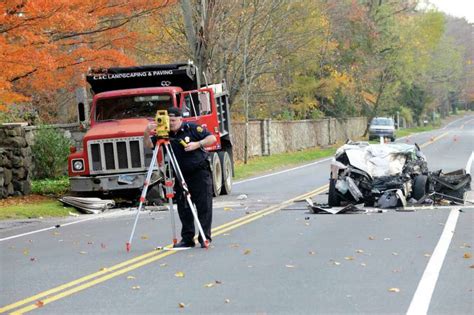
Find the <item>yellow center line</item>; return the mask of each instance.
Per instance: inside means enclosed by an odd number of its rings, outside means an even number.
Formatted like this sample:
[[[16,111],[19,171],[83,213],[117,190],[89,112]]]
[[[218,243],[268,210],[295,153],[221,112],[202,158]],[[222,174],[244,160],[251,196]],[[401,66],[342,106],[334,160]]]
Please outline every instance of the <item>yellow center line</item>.
[[[441,135],[436,137],[429,141],[424,143],[425,144],[420,145],[420,148],[423,148],[439,140],[449,134],[449,130],[448,132],[446,132],[442,134]]]
[[[88,275],[57,287],[40,293],[33,296],[9,305],[0,308],[1,313],[14,309],[28,303],[40,300],[42,298],[58,292],[64,291],[56,295],[41,300],[41,305],[32,304],[22,308],[11,314],[22,314],[43,306],[57,300],[73,294],[105,281],[163,258],[176,253],[175,251],[164,252],[160,251],[154,251],[139,256],[98,272]],[[309,197],[318,194],[328,189],[328,184],[314,190],[276,205],[263,209],[251,214],[226,223],[212,230],[214,235],[217,236],[233,229],[261,218],[271,213],[273,213],[289,205],[295,201]],[[62,291],[71,287],[70,290]]]

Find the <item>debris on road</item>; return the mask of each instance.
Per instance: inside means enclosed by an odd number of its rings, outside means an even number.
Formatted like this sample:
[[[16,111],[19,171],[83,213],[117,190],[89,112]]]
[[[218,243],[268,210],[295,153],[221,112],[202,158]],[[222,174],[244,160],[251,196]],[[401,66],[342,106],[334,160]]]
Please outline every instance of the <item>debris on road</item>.
[[[63,197],[58,200],[67,205],[73,206],[80,211],[89,214],[97,214],[109,209],[114,208],[115,204],[114,200],[97,198],[76,197],[68,196]]]
[[[465,192],[470,190],[471,176],[463,169],[448,173],[444,173],[440,170],[432,172],[428,170],[426,159],[418,146],[403,143],[381,144],[370,144],[366,142],[349,142],[337,150],[331,164],[328,203],[329,207],[336,207],[343,206],[342,209],[320,207],[316,209],[310,205],[312,209],[322,213],[327,212],[335,214],[357,211],[357,207],[353,208],[345,208],[344,206],[353,206],[357,204],[384,209],[389,208],[403,208],[409,205],[431,205],[435,203],[439,204],[446,200],[450,203],[463,204]]]

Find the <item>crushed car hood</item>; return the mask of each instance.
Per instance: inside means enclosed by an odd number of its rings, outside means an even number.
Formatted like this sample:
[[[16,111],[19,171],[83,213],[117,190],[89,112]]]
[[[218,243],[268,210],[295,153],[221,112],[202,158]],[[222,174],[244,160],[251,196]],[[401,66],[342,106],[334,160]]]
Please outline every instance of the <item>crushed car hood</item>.
[[[347,144],[339,148],[336,153],[336,158],[345,153],[349,161],[349,164],[365,172],[373,178],[385,176],[392,176],[401,174],[406,162],[408,156],[416,157],[417,153],[417,149],[415,145],[403,144],[404,143],[384,144],[369,144],[365,142],[355,143]]]

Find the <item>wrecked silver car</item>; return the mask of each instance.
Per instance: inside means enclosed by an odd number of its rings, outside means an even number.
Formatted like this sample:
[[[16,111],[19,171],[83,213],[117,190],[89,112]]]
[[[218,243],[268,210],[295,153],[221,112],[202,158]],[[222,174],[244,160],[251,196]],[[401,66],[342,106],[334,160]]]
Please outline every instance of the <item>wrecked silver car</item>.
[[[437,196],[459,203],[463,201],[464,192],[470,189],[471,176],[462,170],[445,174],[440,170],[432,173],[428,169],[426,159],[418,146],[402,143],[380,144],[370,144],[366,142],[349,142],[337,150],[331,164],[331,170],[328,201],[329,206],[338,206],[350,204],[361,204],[383,208],[403,207],[409,204],[434,203]]]

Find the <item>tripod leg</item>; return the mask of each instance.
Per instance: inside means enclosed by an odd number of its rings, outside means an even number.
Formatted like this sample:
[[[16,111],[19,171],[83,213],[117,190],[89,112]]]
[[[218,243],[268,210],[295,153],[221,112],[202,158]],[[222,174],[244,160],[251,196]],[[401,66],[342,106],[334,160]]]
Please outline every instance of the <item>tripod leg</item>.
[[[174,194],[173,189],[173,185],[172,166],[168,156],[167,170],[166,168],[165,171],[165,183],[166,197],[168,198],[169,204],[169,208],[171,224],[173,241],[173,245],[177,243],[176,229],[175,220],[175,214],[173,204],[173,200]]]
[[[198,217],[196,208],[192,202],[190,194],[186,183],[182,174],[178,163],[170,145],[169,144],[165,144],[166,151],[169,156],[174,170],[178,177],[178,180],[183,188],[184,194],[185,192],[186,199],[190,208],[198,229],[200,235],[206,248],[208,249],[209,243],[205,235],[201,225]]]
[[[156,145],[154,150],[153,153],[152,159],[148,170],[142,191],[139,201],[139,206],[138,206],[131,234],[129,240],[126,244],[126,250],[128,253],[131,249],[131,246],[133,238],[137,224],[141,209],[146,198],[146,196],[153,171],[153,169],[156,163],[158,151],[159,151],[159,145]]]

